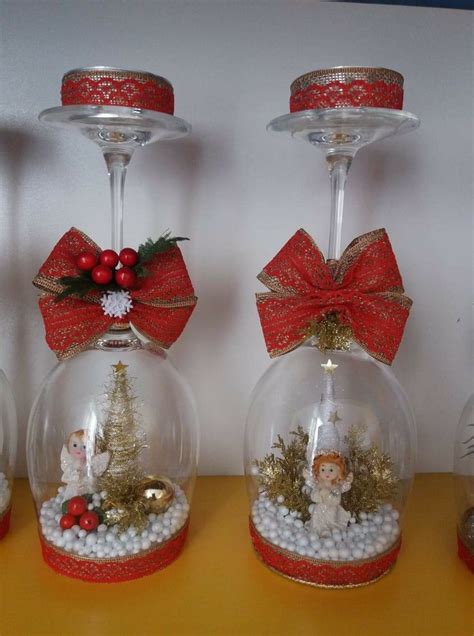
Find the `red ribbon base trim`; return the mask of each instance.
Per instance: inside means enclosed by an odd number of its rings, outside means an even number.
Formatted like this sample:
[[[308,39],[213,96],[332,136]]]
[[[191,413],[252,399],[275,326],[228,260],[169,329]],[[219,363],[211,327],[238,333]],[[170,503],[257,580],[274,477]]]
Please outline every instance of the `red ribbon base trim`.
[[[372,107],[395,109],[400,110],[403,105],[403,89],[395,83],[389,83],[382,81],[373,82],[362,80],[355,80],[348,82],[335,81],[323,85],[314,83],[294,93],[290,98],[290,113],[308,109],[319,109],[347,107],[351,108]]]
[[[150,575],[168,566],[178,557],[182,550],[187,536],[189,521],[172,539],[142,555],[102,560],[85,558],[67,554],[53,546],[44,539],[40,532],[40,542],[44,561],[59,574],[89,582],[102,583],[116,583],[135,579]]]
[[[262,538],[250,520],[249,527],[253,545],[255,550],[265,565],[283,575],[296,581],[322,587],[355,587],[365,585],[375,581],[388,573],[395,563],[400,550],[401,540],[392,549],[377,557],[357,561],[339,562],[319,561],[296,555],[272,545]]]
[[[133,78],[117,79],[106,77],[95,79],[91,77],[84,76],[63,81],[61,92],[63,106],[76,105],[87,105],[118,106],[151,110],[173,115],[174,111],[174,97],[172,88],[168,86],[159,86],[154,81],[137,80]]]
[[[11,507],[9,507],[5,512],[0,515],[0,540],[4,538],[8,532],[9,531],[11,514]]]
[[[464,542],[461,536],[458,531],[457,537],[458,541],[458,555],[461,560],[465,563],[470,570],[474,573],[474,554],[468,547]]]

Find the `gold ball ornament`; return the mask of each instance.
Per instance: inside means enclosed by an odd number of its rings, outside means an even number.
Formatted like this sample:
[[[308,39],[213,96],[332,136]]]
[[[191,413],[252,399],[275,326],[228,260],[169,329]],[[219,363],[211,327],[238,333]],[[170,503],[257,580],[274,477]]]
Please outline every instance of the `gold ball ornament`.
[[[170,480],[165,477],[158,476],[148,476],[140,483],[141,497],[145,504],[146,513],[152,513],[159,514],[165,512],[171,504],[174,498],[174,488]]]

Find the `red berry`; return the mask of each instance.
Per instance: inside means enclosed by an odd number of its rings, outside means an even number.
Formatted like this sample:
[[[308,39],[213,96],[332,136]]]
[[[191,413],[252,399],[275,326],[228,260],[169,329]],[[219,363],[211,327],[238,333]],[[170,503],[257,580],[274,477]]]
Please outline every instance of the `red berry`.
[[[119,261],[119,256],[114,250],[108,249],[101,252],[99,256],[99,260],[100,264],[104,265],[111,268],[115,268]]]
[[[77,496],[70,499],[67,504],[67,511],[70,515],[79,516],[86,512],[87,508],[87,500],[81,496]]]
[[[82,271],[89,271],[93,269],[97,264],[97,257],[94,253],[90,252],[82,252],[76,259],[76,266]]]
[[[121,250],[119,257],[120,261],[124,266],[131,267],[135,266],[138,261],[138,253],[134,249],[130,248],[125,248]]]
[[[113,275],[113,270],[109,267],[105,265],[96,265],[93,269],[91,273],[92,280],[96,283],[102,285],[106,285],[112,281]]]
[[[79,522],[80,527],[88,532],[92,531],[96,529],[100,523],[99,517],[97,513],[93,511],[88,511],[81,515]]]
[[[123,267],[115,272],[115,280],[117,284],[121,287],[126,289],[130,289],[134,287],[136,282],[136,275],[133,270],[128,267]]]
[[[73,527],[76,523],[76,518],[74,515],[70,514],[65,514],[61,517],[60,522],[60,527],[65,530],[65,529],[69,529]]]

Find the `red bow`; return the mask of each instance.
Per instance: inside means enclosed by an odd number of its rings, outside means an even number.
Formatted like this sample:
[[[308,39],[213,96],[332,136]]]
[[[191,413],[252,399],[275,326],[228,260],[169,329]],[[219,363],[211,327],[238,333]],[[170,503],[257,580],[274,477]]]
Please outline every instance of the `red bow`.
[[[75,259],[85,250],[98,255],[101,250],[89,237],[73,227],[58,242],[32,282],[44,292],[38,300],[45,326],[47,343],[60,359],[69,358],[92,345],[111,327],[125,328],[131,323],[150,340],[161,347],[167,348],[179,337],[191,314],[197,301],[182,255],[178,247],[173,247],[165,252],[156,255],[146,262],[147,276],[139,279],[137,288],[129,291],[133,306],[125,317],[118,319],[105,315],[100,302],[102,295],[100,291],[91,291],[82,298],[70,296],[58,301],[56,297],[65,289],[60,280],[64,277],[80,275]]]
[[[324,257],[312,239],[304,230],[299,229],[257,277],[271,291],[257,294],[257,306],[268,352],[273,358],[296,348],[308,338],[307,330],[310,325],[321,321],[329,315],[336,314],[340,324],[350,327],[353,339],[373,357],[388,364],[392,362],[399,345],[412,301],[404,293],[401,276],[386,231],[382,229],[373,231],[356,238],[345,250],[339,261],[325,261]]]

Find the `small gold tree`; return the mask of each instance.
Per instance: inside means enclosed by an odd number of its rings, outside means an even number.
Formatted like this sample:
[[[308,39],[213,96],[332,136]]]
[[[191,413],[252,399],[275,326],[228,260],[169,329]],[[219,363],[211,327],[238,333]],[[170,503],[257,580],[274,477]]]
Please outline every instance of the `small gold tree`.
[[[112,366],[112,379],[106,391],[105,420],[98,443],[100,451],[110,451],[110,460],[107,468],[99,480],[99,488],[108,492],[104,506],[109,523],[117,523],[123,528],[133,525],[139,528],[146,524],[145,504],[141,495],[141,485],[144,475],[139,462],[139,454],[145,446],[145,436],[139,425],[139,416],[135,405],[136,399],[133,394],[127,372],[127,366],[120,362]]]
[[[307,463],[306,456],[306,451],[308,443],[308,435],[300,425],[297,430],[289,432],[293,438],[287,445],[279,434],[272,448],[278,450],[279,454],[272,453],[268,454],[261,460],[255,460],[255,465],[258,470],[258,483],[266,492],[269,498],[276,503],[278,496],[284,496],[284,504],[289,510],[299,512],[303,521],[309,520],[310,515],[308,509],[311,502],[309,495],[303,492],[305,481],[303,475],[303,470]]]
[[[393,463],[389,455],[380,451],[374,442],[366,449],[362,443],[362,437],[365,430],[365,426],[351,426],[345,439],[347,446],[347,453],[346,458],[349,470],[353,472],[354,478],[351,489],[342,495],[342,506],[356,516],[361,512],[373,512],[382,504],[393,499],[396,494],[399,482],[396,476]]]

